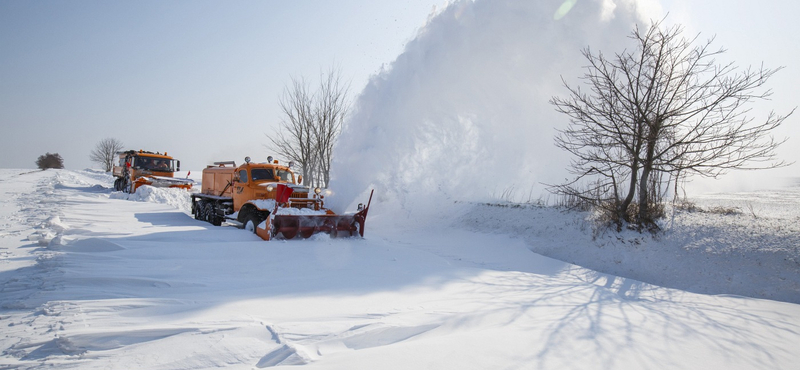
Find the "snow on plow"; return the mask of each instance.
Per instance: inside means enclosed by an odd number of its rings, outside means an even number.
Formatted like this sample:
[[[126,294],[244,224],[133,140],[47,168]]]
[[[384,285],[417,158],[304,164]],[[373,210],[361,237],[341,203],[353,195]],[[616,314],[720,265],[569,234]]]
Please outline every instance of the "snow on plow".
[[[374,190],[370,194],[369,200],[366,206],[360,205],[358,212],[352,215],[321,214],[315,215],[293,214],[281,214],[281,208],[276,208],[265,221],[259,224],[256,230],[256,234],[265,240],[270,240],[276,237],[280,237],[284,239],[292,239],[298,236],[308,238],[317,233],[327,233],[332,237],[364,235],[364,226]]]

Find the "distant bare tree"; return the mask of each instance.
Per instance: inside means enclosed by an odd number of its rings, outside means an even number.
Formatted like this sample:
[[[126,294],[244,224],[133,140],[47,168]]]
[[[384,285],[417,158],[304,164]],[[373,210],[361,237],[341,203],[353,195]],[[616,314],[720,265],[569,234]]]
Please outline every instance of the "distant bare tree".
[[[49,168],[58,169],[64,169],[63,161],[62,157],[57,153],[49,153],[49,152],[44,155],[39,156],[36,162],[37,167],[42,170],[45,170]]]
[[[333,148],[340,132],[348,107],[347,96],[349,87],[342,84],[339,71],[332,68],[326,73],[321,73],[319,89],[314,93],[304,79],[292,78],[291,86],[285,88],[279,102],[284,117],[276,133],[267,133],[270,142],[267,146],[281,156],[298,164],[304,177],[303,185],[326,187],[329,181]]]
[[[90,152],[90,160],[101,165],[106,172],[110,172],[113,168],[114,162],[117,156],[117,152],[121,151],[124,147],[122,142],[115,138],[105,138],[96,144],[95,148]]]
[[[766,100],[772,95],[770,90],[760,91],[770,77],[780,69],[750,68],[740,71],[732,64],[718,65],[714,58],[723,53],[725,49],[711,50],[712,39],[693,47],[699,35],[689,39],[682,37],[683,28],[679,26],[662,29],[659,22],[654,22],[644,34],[636,27],[631,36],[637,47],[634,51],[625,51],[608,60],[601,52],[595,56],[588,48],[582,51],[589,63],[586,74],[582,78],[589,87],[590,94],[564,83],[569,92],[568,98],[554,97],[551,101],[558,111],[569,116],[572,123],[556,137],[556,145],[574,155],[571,170],[577,176],[574,181],[552,187],[556,192],[573,198],[578,198],[607,210],[611,219],[620,227],[623,221],[640,226],[655,227],[654,221],[659,215],[653,207],[665,185],[664,181],[677,181],[691,175],[717,177],[732,169],[757,169],[781,167],[788,164],[775,158],[775,149],[785,140],[776,140],[768,135],[795,111],[782,116],[771,113],[763,121],[757,122],[747,115],[750,111],[745,105],[756,100]]]

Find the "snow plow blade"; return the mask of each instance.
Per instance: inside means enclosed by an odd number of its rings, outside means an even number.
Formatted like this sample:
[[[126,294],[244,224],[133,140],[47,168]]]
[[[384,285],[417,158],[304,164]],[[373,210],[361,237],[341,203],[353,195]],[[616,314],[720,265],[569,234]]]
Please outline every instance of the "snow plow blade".
[[[146,185],[162,188],[168,187],[169,188],[176,188],[191,189],[194,183],[194,181],[190,179],[176,178],[165,177],[159,176],[144,176],[136,179],[135,182],[135,187],[137,190],[139,186]]]
[[[279,215],[271,216],[256,229],[256,234],[265,240],[269,240],[282,237],[284,239],[292,239],[296,237],[308,238],[317,233],[326,233],[334,237],[349,237],[357,235],[363,237],[366,218],[372,198],[372,193],[371,191],[369,201],[366,207],[361,207],[357,213],[350,215]]]

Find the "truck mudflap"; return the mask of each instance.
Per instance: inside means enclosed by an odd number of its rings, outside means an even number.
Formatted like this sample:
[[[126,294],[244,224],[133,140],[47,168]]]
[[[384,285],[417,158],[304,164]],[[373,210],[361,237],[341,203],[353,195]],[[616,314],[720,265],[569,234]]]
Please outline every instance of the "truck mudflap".
[[[357,235],[364,236],[365,223],[374,190],[370,194],[369,200],[366,207],[360,207],[359,211],[351,215],[274,215],[275,211],[256,228],[256,234],[265,240],[271,240],[276,238],[291,239],[297,237],[308,238],[317,233],[326,233],[334,237],[348,237]]]

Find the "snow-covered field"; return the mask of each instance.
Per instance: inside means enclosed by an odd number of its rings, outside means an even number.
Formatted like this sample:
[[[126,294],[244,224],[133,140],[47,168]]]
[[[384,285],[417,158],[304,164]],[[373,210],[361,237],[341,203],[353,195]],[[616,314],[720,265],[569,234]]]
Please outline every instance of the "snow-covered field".
[[[215,227],[188,217],[186,194],[151,188],[134,197],[112,192],[109,176],[91,171],[50,170],[46,171],[0,170],[0,368],[161,369],[247,369],[299,365],[314,369],[675,369],[797,369],[800,362],[800,252],[800,188],[745,194],[723,194],[694,199],[696,210],[676,212],[664,223],[665,233],[657,240],[636,233],[596,233],[581,214],[540,207],[459,202],[444,211],[450,217],[398,216],[387,202],[373,202],[365,239],[331,239],[321,234],[309,240],[267,242],[234,227]]]

